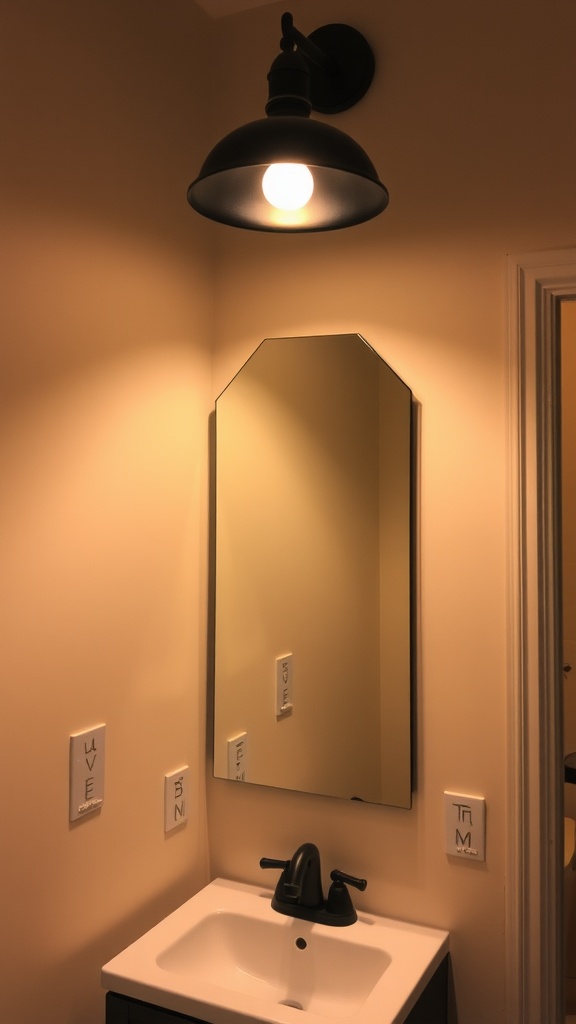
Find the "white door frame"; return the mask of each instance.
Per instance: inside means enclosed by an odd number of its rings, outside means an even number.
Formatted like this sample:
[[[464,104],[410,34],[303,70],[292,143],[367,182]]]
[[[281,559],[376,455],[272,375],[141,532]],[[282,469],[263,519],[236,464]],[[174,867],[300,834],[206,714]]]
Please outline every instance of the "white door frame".
[[[507,847],[508,1022],[516,1024],[561,1024],[564,1020],[563,938],[562,888],[563,878],[563,808],[562,675],[560,578],[559,423],[559,314],[561,298],[576,296],[576,248],[510,256],[509,261],[511,418],[511,550],[512,636],[508,712],[510,826]]]

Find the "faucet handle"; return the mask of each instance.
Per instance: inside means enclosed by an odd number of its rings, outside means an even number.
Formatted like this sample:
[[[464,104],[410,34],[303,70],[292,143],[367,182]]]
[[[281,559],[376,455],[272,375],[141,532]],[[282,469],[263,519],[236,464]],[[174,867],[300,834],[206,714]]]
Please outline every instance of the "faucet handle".
[[[285,871],[290,865],[290,860],[282,860],[263,857],[260,861],[260,867],[264,869],[267,868],[279,868]]]
[[[328,913],[338,919],[335,923],[344,924],[353,924],[357,919],[357,914],[346,886],[350,885],[364,892],[368,881],[347,874],[335,869],[329,874],[332,882],[328,895],[326,908]]]
[[[332,881],[351,885],[361,891],[365,890],[367,886],[367,880],[355,877],[342,872],[334,868],[330,875]]]

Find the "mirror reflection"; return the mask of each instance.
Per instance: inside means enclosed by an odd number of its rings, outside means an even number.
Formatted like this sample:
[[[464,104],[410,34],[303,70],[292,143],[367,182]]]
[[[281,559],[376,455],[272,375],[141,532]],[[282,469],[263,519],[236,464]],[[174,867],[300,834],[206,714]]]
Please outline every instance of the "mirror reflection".
[[[411,710],[412,396],[409,389],[361,336],[353,335],[265,340],[216,401],[216,496],[214,774],[218,777],[299,791],[406,807],[411,805]]]

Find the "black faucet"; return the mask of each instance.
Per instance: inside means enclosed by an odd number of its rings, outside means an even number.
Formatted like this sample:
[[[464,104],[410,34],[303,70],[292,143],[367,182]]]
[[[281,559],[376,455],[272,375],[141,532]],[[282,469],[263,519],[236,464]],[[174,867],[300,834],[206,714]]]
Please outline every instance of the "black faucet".
[[[324,901],[321,878],[320,857],[318,848],[313,843],[305,843],[298,848],[291,860],[287,863],[277,887],[280,892],[282,904],[287,903],[291,906],[295,904],[301,907],[316,909],[323,907]]]
[[[263,868],[278,868],[282,869],[272,900],[272,908],[280,913],[300,919],[335,926],[344,926],[352,924],[358,919],[346,886],[350,884],[362,891],[368,886],[366,880],[353,877],[337,870],[331,872],[332,883],[326,902],[324,899],[321,878],[320,855],[317,846],[311,843],[305,843],[298,848],[291,859],[286,861],[268,858],[262,858],[259,865]]]

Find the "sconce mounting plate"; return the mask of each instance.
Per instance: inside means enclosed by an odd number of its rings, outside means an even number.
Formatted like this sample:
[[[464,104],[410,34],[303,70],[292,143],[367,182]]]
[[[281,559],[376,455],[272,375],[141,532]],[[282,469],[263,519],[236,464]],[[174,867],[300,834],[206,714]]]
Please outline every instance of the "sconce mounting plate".
[[[335,68],[334,73],[323,71],[310,60],[310,99],[313,110],[322,113],[331,114],[347,110],[356,104],[366,93],[373,79],[375,64],[373,51],[364,36],[357,30],[347,25],[336,23],[323,26],[315,30],[306,38],[323,52]]]

